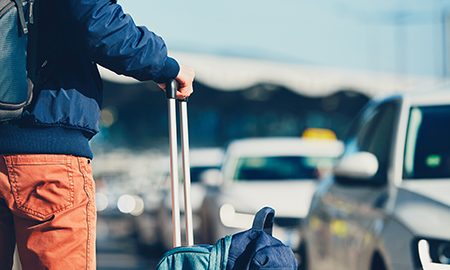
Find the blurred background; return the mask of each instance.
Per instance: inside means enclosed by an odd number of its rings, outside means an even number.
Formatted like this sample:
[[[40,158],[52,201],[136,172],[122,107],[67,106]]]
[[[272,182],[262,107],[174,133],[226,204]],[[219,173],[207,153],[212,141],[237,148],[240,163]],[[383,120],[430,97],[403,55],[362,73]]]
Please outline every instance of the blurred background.
[[[189,101],[189,132],[191,149],[204,148],[223,148],[232,140],[243,138],[268,137],[300,137],[309,127],[331,130],[338,140],[342,139],[351,121],[370,98],[382,94],[432,87],[446,82],[450,73],[450,2],[442,0],[381,0],[377,1],[331,0],[300,1],[284,0],[246,0],[212,1],[208,0],[186,1],[123,0],[118,3],[133,17],[137,25],[144,25],[165,39],[171,56],[196,70],[195,91]],[[138,82],[101,68],[105,91],[101,122],[101,132],[90,142],[95,156],[93,164],[97,185],[97,205],[99,213],[98,236],[98,269],[152,269],[164,248],[155,244],[157,222],[156,214],[167,191],[168,149],[168,129],[167,106],[164,93],[154,82]],[[139,234],[139,227],[146,227],[147,234]],[[209,164],[207,168],[220,167],[220,164]]]
[[[439,83],[447,78],[449,61],[449,5],[447,1],[357,1],[351,0],[287,1],[237,1],[215,2],[201,0],[193,2],[175,1],[124,0],[119,2],[127,13],[131,14],[137,24],[146,26],[166,40],[170,54],[184,64],[195,68],[197,75],[195,91],[190,103],[191,137],[192,146],[220,145],[232,138],[248,136],[287,135],[298,135],[307,127],[325,127],[334,130],[340,138],[347,123],[371,96],[395,90],[407,90]],[[115,147],[150,148],[159,147],[166,136],[165,105],[163,93],[151,82],[138,83],[102,70],[105,80],[104,113],[102,117],[103,132],[91,142],[99,150]]]

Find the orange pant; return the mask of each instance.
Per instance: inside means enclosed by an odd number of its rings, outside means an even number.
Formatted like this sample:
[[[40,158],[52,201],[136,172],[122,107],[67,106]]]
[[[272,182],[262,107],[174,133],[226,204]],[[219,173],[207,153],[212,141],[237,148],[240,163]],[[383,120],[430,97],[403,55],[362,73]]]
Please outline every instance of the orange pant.
[[[63,155],[0,155],[0,269],[11,269],[15,245],[17,245],[23,270],[60,269],[96,269],[95,246],[96,213],[94,195],[96,191],[89,159]]]

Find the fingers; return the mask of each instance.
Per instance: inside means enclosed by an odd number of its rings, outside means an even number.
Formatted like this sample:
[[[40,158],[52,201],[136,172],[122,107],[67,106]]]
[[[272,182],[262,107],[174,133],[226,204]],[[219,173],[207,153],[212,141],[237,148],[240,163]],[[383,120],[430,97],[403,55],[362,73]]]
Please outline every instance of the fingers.
[[[195,76],[195,72],[192,68],[181,65],[180,66],[180,71],[176,79],[178,81],[179,87],[177,93],[177,98],[180,99],[184,99],[190,96],[193,92],[193,83]]]
[[[180,66],[180,71],[178,75],[175,79],[176,80],[178,84],[177,95],[177,99],[184,99],[190,96],[193,92],[193,83],[195,76],[195,74],[194,69],[181,65]],[[158,86],[164,90],[165,90],[165,84],[158,84]]]
[[[188,97],[193,93],[193,89],[192,85],[184,85],[182,86],[177,80],[177,99],[184,99]],[[166,92],[166,85],[165,83],[161,83],[157,85]]]
[[[190,96],[193,92],[192,87],[188,88],[185,88],[181,89],[178,91],[177,92],[177,99],[184,99]]]

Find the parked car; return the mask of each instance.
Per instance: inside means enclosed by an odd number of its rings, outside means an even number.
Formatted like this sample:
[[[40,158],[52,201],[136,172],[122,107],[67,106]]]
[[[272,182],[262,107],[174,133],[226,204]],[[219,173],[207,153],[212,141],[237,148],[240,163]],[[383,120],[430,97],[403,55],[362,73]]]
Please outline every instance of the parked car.
[[[390,270],[413,269],[443,269],[434,267],[450,266],[450,88],[441,90],[399,94],[371,100],[354,121],[345,140],[345,149],[331,176],[321,181],[313,197],[308,215],[302,222],[302,268],[312,270]],[[421,263],[427,256],[432,262]]]
[[[342,143],[336,139],[334,134],[334,139],[317,139],[293,137],[261,138],[253,138],[234,140],[228,144],[218,183],[206,196],[201,209],[203,238],[206,243],[214,243],[221,237],[251,228],[254,213],[266,205],[275,209],[274,236],[281,240],[287,245],[296,250],[300,241],[300,236],[296,228],[300,225],[300,220],[306,216],[312,195],[316,187],[318,174],[325,173],[327,168],[331,169],[333,161],[342,153],[343,147]]]
[[[200,222],[199,210],[204,197],[206,195],[207,189],[204,183],[210,181],[208,178],[209,171],[219,170],[223,159],[223,149],[218,147],[207,147],[203,148],[194,148],[189,151],[191,183],[191,200],[194,236],[194,242],[197,243],[201,242]],[[164,181],[164,187],[160,189],[160,194],[162,198],[157,210],[155,219],[157,227],[158,240],[164,250],[170,250],[173,246],[172,211],[171,180],[168,171]],[[182,182],[182,170],[179,174],[180,177],[179,195],[181,218],[180,216],[182,235],[182,243],[185,244],[185,228],[184,205],[184,191]]]

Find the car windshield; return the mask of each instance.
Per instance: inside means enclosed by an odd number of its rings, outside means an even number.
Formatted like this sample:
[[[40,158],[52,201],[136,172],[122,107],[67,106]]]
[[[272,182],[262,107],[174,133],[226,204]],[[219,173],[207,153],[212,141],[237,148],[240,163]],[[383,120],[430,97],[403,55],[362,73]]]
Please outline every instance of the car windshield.
[[[404,168],[404,179],[427,179],[450,178],[450,110],[450,106],[429,106],[427,107],[413,107],[410,112],[410,117],[407,134],[405,147]]]
[[[276,156],[272,157],[241,157],[238,162],[237,169],[235,173],[234,179],[240,181],[269,180],[315,179],[317,177],[315,169],[317,168],[318,164],[327,161],[331,163],[332,158],[303,157],[301,156]]]

